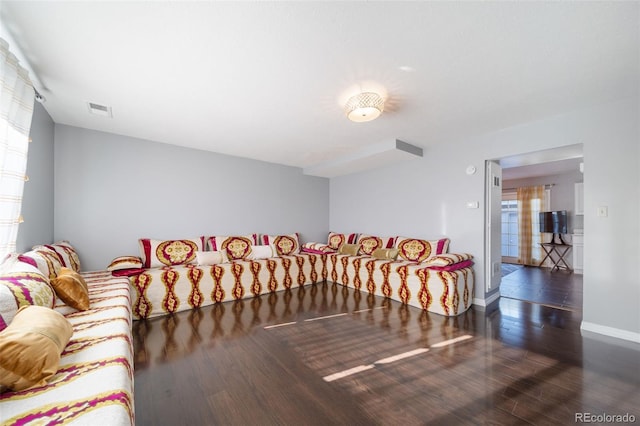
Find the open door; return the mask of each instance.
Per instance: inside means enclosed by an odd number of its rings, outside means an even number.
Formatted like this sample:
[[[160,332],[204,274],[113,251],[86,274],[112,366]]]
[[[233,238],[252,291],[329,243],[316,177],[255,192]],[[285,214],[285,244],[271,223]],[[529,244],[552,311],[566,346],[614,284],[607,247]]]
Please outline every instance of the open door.
[[[501,279],[501,213],[502,191],[502,168],[496,161],[486,161],[486,200],[485,204],[486,208],[485,215],[485,290],[488,294],[499,287]]]

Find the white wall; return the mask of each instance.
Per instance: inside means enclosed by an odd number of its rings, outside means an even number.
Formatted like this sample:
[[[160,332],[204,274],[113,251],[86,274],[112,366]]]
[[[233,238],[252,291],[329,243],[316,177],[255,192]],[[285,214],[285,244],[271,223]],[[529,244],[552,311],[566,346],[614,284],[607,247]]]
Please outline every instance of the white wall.
[[[161,239],[182,238],[231,233],[301,233],[302,241],[327,239],[328,226],[329,179],[302,175],[301,169],[180,147],[101,132],[55,124],[55,239],[67,239],[79,250],[83,270],[103,269],[114,256],[139,253],[137,240],[144,237]]]
[[[35,102],[30,134],[32,140],[28,148],[28,159],[26,173],[30,180],[25,183],[21,213],[25,221],[19,227],[16,244],[18,253],[30,250],[33,245],[53,242],[54,228],[54,122],[42,105]]]
[[[585,255],[583,320],[587,326],[592,323],[640,338],[640,229],[640,195],[638,189],[640,163],[638,117],[638,97],[623,100],[513,127],[455,144],[440,141],[425,150],[423,158],[382,169],[331,179],[330,228],[337,231],[429,237],[445,234],[451,238],[451,251],[472,253],[475,257],[476,299],[485,299],[483,278],[484,250],[484,164],[485,160],[580,143],[584,143],[585,185]],[[596,206],[608,205],[609,218],[596,217]],[[466,165],[475,165],[480,172],[470,176],[465,174]],[[481,208],[468,210],[465,206],[466,201],[479,201]]]

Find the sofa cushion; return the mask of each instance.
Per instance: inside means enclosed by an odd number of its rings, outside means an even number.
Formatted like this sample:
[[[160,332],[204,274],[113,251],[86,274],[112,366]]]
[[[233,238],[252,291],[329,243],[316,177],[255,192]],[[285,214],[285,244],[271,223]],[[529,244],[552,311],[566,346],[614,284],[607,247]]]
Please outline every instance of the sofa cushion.
[[[142,268],[144,263],[140,257],[127,255],[128,256],[120,256],[113,259],[107,267],[106,269],[111,272],[115,271],[131,269]]]
[[[57,277],[51,280],[51,283],[57,296],[67,305],[80,311],[84,311],[89,309],[90,305],[87,285],[83,277],[76,271],[63,267],[60,271]]]
[[[285,256],[292,255],[296,254],[300,252],[300,247],[299,238],[297,232],[292,234],[282,235],[262,235],[262,241],[263,245],[271,245],[274,247],[275,251],[278,256]]]
[[[170,240],[140,239],[139,242],[143,263],[143,267],[148,268],[167,266],[172,266],[184,264],[194,263],[196,259],[195,252],[204,250],[204,244],[203,237],[192,239]]]
[[[52,308],[55,303],[55,295],[48,279],[36,268],[28,264],[20,262],[16,262],[12,265],[7,266],[5,261],[3,265],[3,271],[0,275],[0,332],[10,324],[20,307],[30,305],[37,305]]]
[[[338,253],[344,255],[357,256],[359,252],[360,246],[357,244],[344,244],[340,246]]]
[[[35,245],[31,250],[44,250],[42,249],[50,250],[56,253],[61,264],[61,266],[71,269],[77,272],[80,271],[80,262],[79,257],[74,247],[67,241],[59,241],[52,244]]]
[[[252,246],[257,245],[257,234],[248,234],[250,235],[227,236],[210,236],[207,241],[209,250],[214,251],[225,251],[229,261],[245,259],[250,253]]]
[[[228,259],[225,251],[196,251],[197,264],[201,266],[211,266],[217,264],[228,262]]]
[[[345,234],[341,233],[329,232],[327,245],[334,250],[338,250],[342,244],[355,244],[357,241],[358,234],[353,233],[351,234]]]
[[[302,245],[301,252],[304,252],[318,254],[323,254],[334,253],[338,250],[333,248],[326,244],[317,242],[307,242]]]
[[[377,259],[388,260],[396,260],[398,256],[398,249],[392,248],[380,248],[373,251],[372,256]]]
[[[274,257],[278,257],[274,247],[271,245],[262,245],[260,246],[253,246],[249,254],[246,258],[246,260],[251,260],[266,259]]]
[[[374,251],[379,248],[393,248],[395,240],[395,237],[381,237],[370,235],[365,234],[361,234],[356,242],[360,246],[359,253],[371,256]]]
[[[25,306],[20,308],[12,322],[0,335],[0,392],[9,389],[15,391],[19,391],[36,386],[44,386],[48,380],[57,372],[60,360],[60,355],[71,338],[73,331],[71,324],[63,315],[49,308],[38,306]]]
[[[449,239],[428,240],[404,237],[398,237],[395,246],[399,251],[399,257],[406,260],[420,263],[434,256],[447,252],[449,243]]]
[[[35,246],[36,248],[21,255],[22,258],[28,258],[35,262],[39,271],[46,277],[49,279],[55,278],[60,269],[64,266],[60,255],[54,250],[45,246]]]
[[[445,253],[434,256],[422,263],[426,266],[443,267],[448,266],[463,262],[470,261],[474,258],[472,255],[467,253]]]

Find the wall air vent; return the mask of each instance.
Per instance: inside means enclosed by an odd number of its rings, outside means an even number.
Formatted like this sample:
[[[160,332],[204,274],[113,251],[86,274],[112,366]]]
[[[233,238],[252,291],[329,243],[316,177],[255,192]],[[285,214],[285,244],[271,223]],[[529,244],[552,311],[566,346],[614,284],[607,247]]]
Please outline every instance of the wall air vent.
[[[90,102],[86,102],[90,113],[96,115],[112,118],[112,112],[111,107],[95,103]]]

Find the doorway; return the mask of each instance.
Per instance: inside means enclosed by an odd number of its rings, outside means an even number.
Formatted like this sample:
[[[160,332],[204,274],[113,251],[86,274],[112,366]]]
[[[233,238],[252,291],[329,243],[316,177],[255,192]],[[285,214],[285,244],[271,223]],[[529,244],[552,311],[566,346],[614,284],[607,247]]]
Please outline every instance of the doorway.
[[[582,161],[582,145],[573,146],[493,160],[501,166],[502,184],[500,191],[503,195],[500,214],[501,218],[501,232],[498,236],[494,231],[490,247],[500,246],[500,278],[499,291],[500,297],[511,298],[562,309],[576,311],[582,309],[582,275],[574,273],[570,270],[552,271],[546,264],[541,267],[536,264],[525,266],[520,262],[517,200],[516,188],[537,185],[547,185],[548,203],[542,210],[556,209],[569,211],[572,218],[569,233],[582,227],[582,217],[577,216],[574,208],[575,184],[582,181],[582,171],[580,165]],[[495,259],[494,249],[486,251]],[[533,245],[548,241],[542,239]],[[571,242],[571,235],[566,236]],[[571,252],[568,257],[572,258]]]

